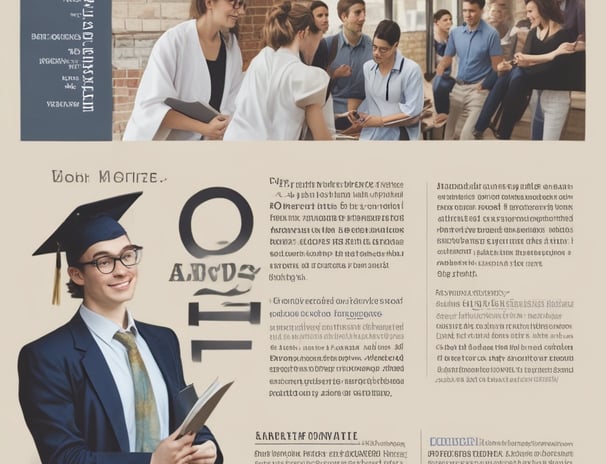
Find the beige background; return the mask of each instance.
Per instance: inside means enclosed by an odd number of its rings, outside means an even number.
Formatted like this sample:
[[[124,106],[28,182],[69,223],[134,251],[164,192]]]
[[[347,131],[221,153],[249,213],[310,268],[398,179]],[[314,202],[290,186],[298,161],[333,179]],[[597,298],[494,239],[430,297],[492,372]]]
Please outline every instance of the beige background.
[[[423,463],[419,442],[431,435],[483,436],[494,439],[554,439],[575,441],[576,464],[601,462],[605,388],[603,330],[606,319],[601,291],[604,286],[604,170],[601,114],[605,101],[597,45],[591,54],[591,39],[606,8],[597,1],[588,6],[590,57],[588,64],[587,142],[548,143],[436,142],[364,144],[360,143],[119,143],[20,143],[19,133],[18,21],[7,21],[2,31],[2,113],[2,204],[3,220],[2,289],[6,331],[1,358],[4,375],[1,442],[10,463],[27,464],[39,462],[17,402],[16,358],[20,346],[70,319],[78,303],[65,297],[60,308],[50,307],[53,257],[31,257],[31,253],[75,205],[103,197],[142,189],[145,193],[123,219],[133,239],[146,247],[139,288],[131,309],[142,320],[173,326],[181,337],[187,379],[201,388],[217,375],[237,381],[209,422],[220,441],[228,462],[253,462],[255,430],[357,430],[363,439],[407,441],[410,463]],[[250,294],[264,304],[275,294],[287,295],[367,292],[398,288],[406,299],[404,319],[408,328],[408,384],[390,400],[270,400],[264,397],[264,377],[258,374],[267,368],[266,317],[260,326],[243,325],[222,329],[221,336],[253,340],[254,350],[205,355],[202,364],[189,363],[188,341],[193,338],[219,338],[212,328],[189,328],[186,324],[186,311],[192,288],[167,282],[173,263],[191,261],[178,240],[176,222],[183,203],[198,190],[212,185],[236,188],[252,205],[256,222],[252,240],[232,258],[235,262],[255,264],[267,269],[267,205],[276,189],[269,185],[269,176],[316,180],[377,178],[405,181],[408,203],[410,253],[400,266],[388,273],[358,274],[355,286],[335,274],[294,288],[271,284],[260,274]],[[425,378],[425,187],[436,182],[472,181],[562,181],[576,184],[576,254],[567,267],[547,268],[541,275],[496,273],[489,277],[500,286],[556,296],[565,295],[576,300],[577,375],[558,384],[508,387],[435,386]],[[94,173],[100,169],[158,172],[167,181],[154,185],[52,184],[51,169]],[[18,18],[18,1],[5,5],[6,18]],[[233,210],[216,222],[230,224]]]

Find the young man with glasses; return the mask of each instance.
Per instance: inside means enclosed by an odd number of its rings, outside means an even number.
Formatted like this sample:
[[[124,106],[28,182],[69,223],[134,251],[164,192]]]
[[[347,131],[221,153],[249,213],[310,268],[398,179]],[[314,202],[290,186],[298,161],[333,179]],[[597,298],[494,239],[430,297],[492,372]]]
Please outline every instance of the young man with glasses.
[[[134,320],[126,306],[134,295],[143,248],[133,244],[118,220],[139,196],[139,192],[79,206],[33,255],[56,253],[58,274],[62,251],[66,253],[70,282],[68,286],[73,297],[82,298],[82,303],[74,317],[62,327],[23,347],[19,355],[19,398],[27,425],[33,437],[43,464],[51,462],[88,462],[120,464],[176,464],[182,462],[201,464],[222,463],[222,454],[211,432],[204,426],[197,435],[178,436],[178,427],[187,411],[178,394],[185,387],[178,340],[172,330]],[[56,273],[54,303],[59,299],[58,275]]]

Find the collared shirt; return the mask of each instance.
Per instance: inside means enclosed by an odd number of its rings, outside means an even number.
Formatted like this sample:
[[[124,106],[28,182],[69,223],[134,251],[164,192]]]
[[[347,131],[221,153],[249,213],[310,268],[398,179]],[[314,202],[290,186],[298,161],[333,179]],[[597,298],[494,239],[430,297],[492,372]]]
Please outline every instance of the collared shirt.
[[[79,311],[81,316],[101,351],[109,367],[118,390],[123,407],[124,417],[129,437],[130,451],[135,452],[136,430],[134,392],[132,377],[126,349],[121,343],[113,338],[115,333],[124,330],[119,325],[81,305]],[[160,420],[161,439],[169,435],[169,418],[168,395],[162,374],[146,342],[139,334],[131,314],[127,312],[128,318],[127,330],[134,332],[136,342],[151,380]]]
[[[479,82],[487,76],[492,70],[491,56],[502,56],[503,53],[498,32],[483,20],[480,21],[476,30],[470,31],[466,25],[459,26],[451,30],[445,53],[446,56],[458,56],[458,64],[457,79],[469,83],[475,83]]]
[[[363,100],[365,96],[363,66],[365,62],[372,59],[372,39],[363,33],[357,44],[352,46],[345,38],[343,31],[335,35],[327,38],[328,51],[330,52],[333,40],[338,40],[337,53],[332,63],[329,67],[330,73],[339,66],[343,64],[349,65],[352,70],[352,76],[335,79],[332,89],[333,103],[335,113],[342,113],[347,111],[347,100],[350,98]]]
[[[412,60],[403,56],[400,52],[396,50],[396,55],[392,69],[386,75],[382,75],[377,64],[372,60],[365,63],[363,68],[365,81],[366,98],[361,106],[359,111],[366,112],[371,115],[387,116],[399,113],[404,113],[410,116],[416,116],[422,112],[424,97],[423,77],[420,66]],[[361,132],[360,139],[373,140],[399,140],[400,127],[366,127]],[[410,140],[419,139],[420,123],[406,128]]]

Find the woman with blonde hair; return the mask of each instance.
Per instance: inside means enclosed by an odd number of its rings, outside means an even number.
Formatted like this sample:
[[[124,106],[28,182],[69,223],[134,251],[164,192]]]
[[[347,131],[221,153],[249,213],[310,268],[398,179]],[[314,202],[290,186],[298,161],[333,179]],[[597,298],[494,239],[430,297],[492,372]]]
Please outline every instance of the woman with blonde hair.
[[[267,13],[263,33],[263,38],[266,45],[251,62],[236,100],[236,109],[225,134],[224,140],[298,140],[305,136],[306,129],[310,129],[313,139],[327,140],[332,138],[323,114],[329,77],[325,71],[317,67],[308,66],[300,60],[299,53],[302,48],[315,50],[322,37],[322,33],[316,26],[310,9],[302,4],[286,1],[271,7]]]
[[[155,43],[137,92],[134,108],[124,134],[124,140],[178,139],[182,140],[221,139],[229,121],[228,115],[233,114],[235,98],[242,81],[242,58],[236,35],[238,20],[245,10],[246,4],[244,0],[192,0],[190,8],[190,19],[166,31]],[[199,121],[174,110],[164,102],[169,97],[188,102],[201,102],[212,107],[220,114],[208,122]]]

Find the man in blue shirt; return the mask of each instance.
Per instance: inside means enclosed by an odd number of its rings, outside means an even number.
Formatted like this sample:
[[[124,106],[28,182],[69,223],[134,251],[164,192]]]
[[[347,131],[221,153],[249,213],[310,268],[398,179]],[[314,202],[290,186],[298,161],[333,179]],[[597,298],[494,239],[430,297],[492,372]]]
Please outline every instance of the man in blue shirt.
[[[468,0],[463,2],[463,16],[465,24],[451,30],[444,57],[438,65],[436,73],[440,76],[452,63],[452,59],[456,55],[458,59],[458,68],[456,76],[456,82],[450,95],[450,110],[445,132],[445,139],[457,139],[472,140],[474,126],[488,93],[487,89],[482,88],[482,81],[492,70],[496,70],[498,64],[503,60],[499,35],[497,31],[481,19],[486,0]]]
[[[343,130],[351,125],[346,116],[337,117],[358,108],[365,96],[363,69],[363,64],[372,59],[372,43],[371,38],[362,32],[366,17],[366,13],[364,0],[339,0],[337,4],[337,12],[343,24],[341,32],[326,39],[329,52],[329,60],[335,57],[329,65],[328,72],[332,79],[331,85],[334,113],[337,118],[335,124],[337,130]]]

